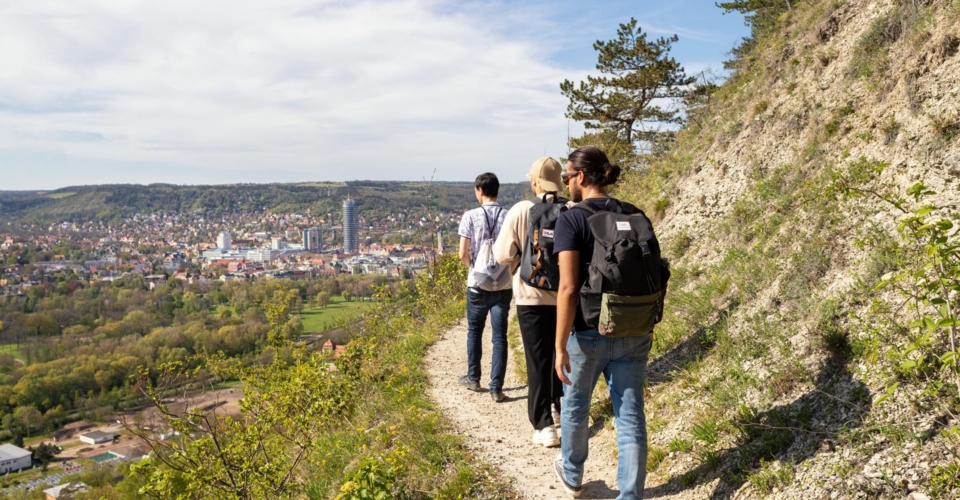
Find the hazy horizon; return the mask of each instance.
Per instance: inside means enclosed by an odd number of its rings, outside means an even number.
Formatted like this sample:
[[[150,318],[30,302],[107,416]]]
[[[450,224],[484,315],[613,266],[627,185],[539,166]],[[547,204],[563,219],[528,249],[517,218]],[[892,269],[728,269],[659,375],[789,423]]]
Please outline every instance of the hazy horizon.
[[[474,179],[453,180],[381,179],[351,179],[342,181],[324,181],[312,180],[292,182],[239,182],[215,184],[207,183],[179,183],[159,182],[139,183],[135,182],[117,183],[104,183],[74,184],[48,189],[0,189],[2,193],[24,192],[28,193],[37,192],[50,192],[73,188],[83,188],[107,186],[140,186],[147,187],[154,186],[199,187],[249,186],[266,185],[298,185],[321,184],[327,185],[355,183],[359,182],[394,183],[427,183],[472,184]],[[529,181],[501,181],[501,184],[522,184]]]

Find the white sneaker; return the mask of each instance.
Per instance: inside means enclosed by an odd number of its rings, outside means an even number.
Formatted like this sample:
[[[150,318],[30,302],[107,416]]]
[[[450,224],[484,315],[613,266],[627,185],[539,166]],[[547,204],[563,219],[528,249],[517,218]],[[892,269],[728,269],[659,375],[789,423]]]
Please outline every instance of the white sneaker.
[[[532,438],[534,443],[548,448],[555,447],[560,445],[560,439],[556,431],[553,427],[546,427],[538,431],[535,431]]]
[[[554,421],[554,425],[556,428],[560,428],[561,422],[561,417],[560,413],[555,409],[557,408],[551,408],[551,413],[553,421]]]

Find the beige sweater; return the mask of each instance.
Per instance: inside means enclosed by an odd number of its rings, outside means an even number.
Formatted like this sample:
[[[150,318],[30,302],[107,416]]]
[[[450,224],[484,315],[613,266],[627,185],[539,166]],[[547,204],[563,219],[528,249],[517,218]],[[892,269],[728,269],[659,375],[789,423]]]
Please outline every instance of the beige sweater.
[[[529,209],[535,204],[528,199],[514,204],[507,213],[499,234],[493,246],[494,256],[501,265],[509,265],[514,272],[519,265],[527,230]],[[513,288],[514,296],[517,305],[557,305],[557,293],[532,287],[520,280],[519,272],[515,272],[513,278]]]

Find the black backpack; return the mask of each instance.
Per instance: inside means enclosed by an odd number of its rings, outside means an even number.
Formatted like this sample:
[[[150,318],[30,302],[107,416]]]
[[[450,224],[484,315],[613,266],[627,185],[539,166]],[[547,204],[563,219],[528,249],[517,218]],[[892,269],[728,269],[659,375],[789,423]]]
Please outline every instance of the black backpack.
[[[661,258],[661,250],[650,220],[642,211],[633,206],[611,199],[616,205],[616,211],[598,211],[585,202],[573,206],[593,214],[586,220],[595,240],[592,260],[589,265],[588,275],[580,291],[580,305],[583,317],[588,326],[597,328],[602,335],[614,337],[641,336],[652,332],[655,324],[661,321],[663,313],[663,302],[670,273],[668,261]]]
[[[559,265],[553,251],[554,241],[554,230],[558,218],[566,209],[567,199],[558,196],[554,193],[544,193],[541,197],[537,197],[528,214],[527,232],[522,253],[520,271],[520,279],[529,286],[550,291],[557,291],[559,287]]]

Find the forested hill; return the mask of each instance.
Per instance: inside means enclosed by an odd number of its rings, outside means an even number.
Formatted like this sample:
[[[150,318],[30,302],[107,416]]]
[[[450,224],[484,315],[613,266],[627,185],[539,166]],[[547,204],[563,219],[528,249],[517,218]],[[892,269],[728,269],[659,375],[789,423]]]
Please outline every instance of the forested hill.
[[[137,213],[145,214],[160,211],[200,211],[214,213],[241,212],[303,212],[309,209],[314,214],[340,214],[343,199],[349,195],[355,199],[364,214],[381,215],[397,211],[439,211],[454,212],[472,207],[474,203],[472,182],[350,181],[342,183],[254,184],[187,186],[164,184],[140,185],[98,185],[69,187],[51,191],[32,192],[24,191],[0,191],[0,218],[44,223],[67,221],[109,220]],[[525,183],[502,185],[500,199],[505,206],[514,203],[527,195],[528,188]]]

